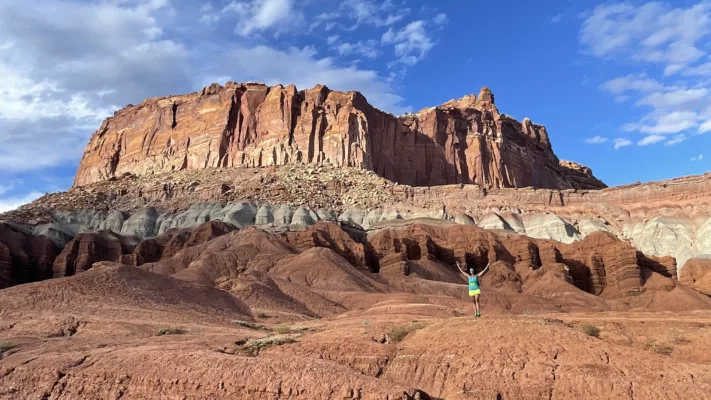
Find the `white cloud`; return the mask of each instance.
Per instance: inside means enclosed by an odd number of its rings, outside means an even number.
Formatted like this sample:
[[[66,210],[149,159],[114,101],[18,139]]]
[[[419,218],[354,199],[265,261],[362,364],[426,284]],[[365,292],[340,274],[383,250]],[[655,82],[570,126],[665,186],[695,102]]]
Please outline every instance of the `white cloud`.
[[[649,135],[638,141],[637,144],[639,146],[646,146],[648,145],[657,143],[666,139],[666,137],[661,135]]]
[[[386,19],[382,22],[381,23],[382,26],[389,26],[394,24],[398,22],[403,19],[405,15],[404,14],[400,14],[396,15],[389,14]]]
[[[617,150],[620,148],[632,145],[634,143],[630,140],[625,138],[617,138],[615,139],[614,140],[614,149]]]
[[[616,56],[624,56],[636,61],[666,64],[667,74],[676,73],[703,56],[706,53],[697,47],[697,42],[701,41],[709,34],[711,25],[711,3],[704,1],[700,3],[686,8],[671,8],[668,4],[657,2],[646,3],[637,7],[629,3],[599,5],[590,12],[582,25],[580,41],[592,55],[605,58]]]
[[[394,51],[399,63],[407,65],[413,65],[422,60],[434,45],[426,30],[425,21],[419,20],[410,23],[405,27],[399,31],[395,31],[391,28],[383,34],[381,40],[383,44],[390,44],[394,46]]]
[[[390,26],[400,21],[412,11],[408,8],[395,6],[390,0],[379,2],[368,0],[346,0],[341,3],[341,7],[349,18],[355,20],[357,24],[364,24],[373,25],[377,27],[383,27]]]
[[[703,160],[703,154],[698,154],[700,155],[691,158],[690,161],[694,162],[695,161],[699,161]]]
[[[606,138],[598,135],[593,137],[584,139],[586,140],[584,141],[589,144],[600,144],[604,143],[608,141],[608,138]]]
[[[448,23],[450,21],[449,20],[446,14],[442,13],[439,13],[441,14],[437,14],[433,19],[433,22],[439,25],[443,25]]]
[[[616,78],[605,82],[600,86],[600,88],[610,93],[619,95],[620,94],[631,91],[636,92],[649,92],[662,89],[663,85],[659,82],[653,79],[649,78],[644,74],[631,74],[625,76]]]
[[[658,112],[650,114],[637,123],[629,123],[624,125],[623,129],[627,131],[637,131],[643,133],[652,135],[671,134],[675,134],[698,126],[699,117],[697,113],[692,111],[672,111],[670,112]]]
[[[335,26],[335,22],[329,22],[337,19],[341,17],[340,13],[332,12],[324,12],[314,17],[315,22],[312,23],[309,28],[309,32],[313,30],[323,24],[327,25],[326,26],[326,31],[330,31],[333,26]]]
[[[327,42],[330,46],[331,45],[337,42],[340,38],[340,36],[338,35],[332,35],[327,37]]]
[[[42,196],[44,194],[34,191],[22,196],[10,197],[4,198],[0,198],[0,213],[2,213],[13,210],[23,205],[31,202]]]
[[[684,89],[665,92],[658,92],[650,94],[644,97],[637,102],[638,105],[649,105],[655,108],[676,108],[688,106],[693,106],[701,101],[706,102],[708,99],[709,90],[705,88],[698,89]]]
[[[637,122],[628,123],[623,125],[624,131],[636,131],[651,135],[676,134],[697,127],[702,134],[706,130],[711,130],[711,111],[705,116],[700,114],[701,110],[707,107],[711,109],[711,89],[701,86],[692,87],[676,86],[667,86],[642,74],[632,74],[607,81],[600,86],[601,89],[612,94],[616,103],[620,103],[629,100],[633,95],[640,96],[634,105],[641,106],[648,106],[653,109]],[[698,125],[703,121],[710,121],[708,124]],[[672,140],[673,144],[677,143]]]
[[[7,192],[13,188],[13,187],[12,183],[11,185],[0,185],[0,195],[1,195]]]
[[[555,15],[550,19],[550,23],[554,24],[559,23],[562,19],[562,13],[561,15],[560,13]]]
[[[100,3],[50,0],[5,0],[0,3],[0,37],[3,41],[0,53],[0,171],[24,171],[77,161],[89,136],[99,125],[100,121],[118,107],[152,96],[190,89],[189,78],[186,68],[188,52],[180,43],[164,38],[163,28],[157,20],[157,15],[169,18],[175,11],[164,1],[137,2],[129,1]]]
[[[681,73],[684,76],[711,76],[711,62],[707,62],[697,65],[688,67],[682,70]]]
[[[237,48],[227,51],[221,73],[229,74],[239,70],[239,78],[244,81],[251,80],[264,81],[269,84],[288,83],[293,83],[300,89],[310,88],[318,84],[324,84],[335,90],[347,91],[356,89],[365,95],[370,103],[383,110],[396,114],[410,111],[411,107],[404,105],[404,99],[396,93],[390,83],[375,71],[360,69],[354,66],[342,66],[334,59],[330,57],[317,58],[317,52],[313,47],[293,48],[283,51],[264,46],[258,46],[250,48]]]
[[[686,135],[682,134],[681,134],[674,136],[672,139],[668,140],[663,144],[666,146],[672,146],[680,143],[686,140],[687,139]]]
[[[233,12],[237,14],[240,19],[235,29],[235,33],[244,36],[248,36],[254,33],[277,27],[276,31],[285,30],[290,27],[298,26],[304,19],[300,11],[294,8],[294,4],[293,0],[252,0],[250,1],[233,1],[223,8],[223,12]]]
[[[373,59],[377,57],[380,54],[377,48],[377,42],[374,40],[370,40],[366,41],[359,41],[355,43],[342,43],[335,47],[339,54],[344,56],[351,55],[361,55],[368,58]]]
[[[701,124],[698,129],[698,132],[703,134],[708,132],[711,131],[711,120],[707,120]]]

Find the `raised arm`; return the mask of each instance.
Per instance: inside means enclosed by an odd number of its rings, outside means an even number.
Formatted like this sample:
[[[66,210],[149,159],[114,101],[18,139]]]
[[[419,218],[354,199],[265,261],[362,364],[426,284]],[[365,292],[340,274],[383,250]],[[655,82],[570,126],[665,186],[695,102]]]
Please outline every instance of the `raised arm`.
[[[477,277],[480,277],[482,275],[489,269],[490,263],[487,263],[487,265],[484,270],[483,270],[477,274]]]
[[[457,267],[462,274],[466,277],[468,278],[469,275],[462,269],[459,262],[457,260],[456,263]]]

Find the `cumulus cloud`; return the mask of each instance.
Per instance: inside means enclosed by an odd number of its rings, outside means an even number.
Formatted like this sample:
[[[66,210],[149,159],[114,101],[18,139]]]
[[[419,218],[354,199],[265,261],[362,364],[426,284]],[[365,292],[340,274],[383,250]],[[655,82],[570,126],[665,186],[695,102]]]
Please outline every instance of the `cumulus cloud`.
[[[688,89],[674,90],[666,92],[656,92],[645,96],[636,103],[639,105],[649,105],[655,108],[679,108],[691,106],[693,109],[698,107],[698,105],[703,105],[708,98],[709,90],[705,88],[700,88],[698,89]]]
[[[636,131],[650,135],[677,134],[695,128],[701,133],[711,129],[711,111],[706,114],[701,111],[707,108],[711,110],[711,89],[703,86],[703,82],[699,85],[692,87],[682,85],[666,85],[643,74],[631,74],[606,81],[601,85],[600,89],[611,94],[615,102],[620,103],[628,100],[634,96],[638,98],[634,104],[641,107],[649,107],[653,109],[638,121],[624,124],[622,128],[626,131]],[[672,139],[668,140],[673,144],[680,143]]]
[[[697,43],[705,39],[710,32],[711,24],[711,3],[704,1],[686,8],[681,7],[673,8],[667,4],[659,2],[652,2],[636,6],[630,3],[600,5],[588,13],[582,25],[580,38],[581,42],[588,52],[597,57],[610,58],[616,56],[628,57],[635,61],[661,64],[665,65],[667,75],[673,74],[682,70],[689,64],[698,60],[706,53],[697,47]]]
[[[659,82],[646,76],[646,74],[631,74],[606,81],[599,87],[603,90],[613,94],[618,95],[628,92],[649,92],[662,89],[663,85]]]
[[[698,126],[699,122],[699,117],[697,113],[692,111],[658,111],[645,116],[640,122],[634,123],[630,123],[623,125],[623,129],[627,131],[637,131],[642,133],[655,135],[668,134],[675,134]]]
[[[666,146],[672,146],[680,143],[686,140],[687,138],[685,134],[681,134],[674,136],[672,139],[668,140],[663,144]]]
[[[645,146],[663,141],[667,138],[666,137],[661,135],[649,135],[638,141],[637,144],[639,146]]]
[[[413,65],[422,60],[432,48],[434,44],[426,29],[426,23],[422,20],[418,20],[410,23],[401,30],[396,31],[391,28],[383,34],[381,40],[383,44],[393,45],[395,54],[398,62],[407,65]]]
[[[691,158],[690,161],[694,162],[695,161],[699,161],[703,160],[703,154],[698,154],[700,155]]]
[[[449,20],[446,14],[442,13],[439,13],[441,14],[437,14],[433,19],[433,21],[435,24],[442,25],[446,24],[450,21]]]
[[[708,120],[707,120],[700,125],[698,129],[698,132],[703,134],[708,132],[711,131],[711,119],[710,119]]]
[[[690,66],[685,68],[681,71],[681,75],[686,76],[694,77],[701,76],[711,76],[711,62],[706,62],[694,66]]]
[[[163,1],[130,1],[103,3],[50,0],[5,0],[0,5],[0,37],[3,41],[0,51],[0,139],[0,171],[16,171],[29,170],[76,161],[91,132],[114,110],[130,102],[137,102],[147,97],[189,89],[189,73],[183,68],[189,55],[183,44],[165,38],[163,28],[155,15],[169,15],[174,11]]]
[[[608,138],[606,138],[598,135],[593,137],[584,139],[586,140],[584,141],[589,144],[600,144],[604,143],[608,141]]]
[[[634,143],[630,140],[625,138],[617,138],[615,139],[614,140],[614,149],[617,150],[620,148],[632,145]]]
[[[269,29],[278,28],[277,31],[300,25],[304,19],[303,15],[299,10],[295,9],[293,0],[253,0],[249,1],[233,1],[224,7],[223,12],[235,12],[239,18],[235,31],[238,35],[247,36]]]

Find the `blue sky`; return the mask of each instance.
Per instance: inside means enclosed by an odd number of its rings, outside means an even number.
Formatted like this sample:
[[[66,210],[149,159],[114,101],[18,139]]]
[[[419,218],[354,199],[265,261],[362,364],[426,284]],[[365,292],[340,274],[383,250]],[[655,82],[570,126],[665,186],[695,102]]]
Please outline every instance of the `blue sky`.
[[[711,1],[641,2],[550,1],[392,1],[238,0],[223,1],[135,0],[3,0],[0,4],[0,211],[10,209],[42,194],[68,188],[87,140],[104,118],[125,105],[151,97],[195,91],[214,81],[263,81],[269,83],[293,83],[302,89],[321,83],[338,90],[360,90],[376,106],[396,114],[436,105],[490,86],[501,111],[520,119],[527,117],[547,127],[556,155],[590,166],[596,175],[611,186],[708,172],[711,154],[705,155],[711,135],[711,83]]]

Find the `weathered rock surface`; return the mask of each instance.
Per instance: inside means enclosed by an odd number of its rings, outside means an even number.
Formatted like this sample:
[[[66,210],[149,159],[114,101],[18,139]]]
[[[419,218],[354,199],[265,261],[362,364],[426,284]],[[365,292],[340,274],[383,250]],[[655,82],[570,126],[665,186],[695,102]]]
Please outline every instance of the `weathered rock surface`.
[[[127,265],[138,266],[148,263],[155,262],[167,257],[171,257],[183,249],[205,243],[216,237],[223,235],[237,229],[233,226],[219,221],[208,221],[194,228],[179,229],[173,228],[154,238],[141,241],[137,236],[124,236],[108,230],[104,230],[92,233],[80,233],[69,243],[54,261],[53,266],[53,277],[59,277],[71,276],[89,270],[96,262],[114,262]]]
[[[52,277],[52,262],[60,251],[48,237],[31,235],[5,223],[0,223],[0,289],[14,285],[47,279]]]
[[[108,261],[122,262],[122,255],[131,254],[139,242],[138,238],[131,236],[123,236],[112,231],[104,230],[93,233],[80,233],[70,242],[67,245],[59,256],[55,259],[53,269],[53,277],[60,277],[71,276],[89,270],[95,262]]]
[[[545,127],[524,119],[522,123],[498,112],[490,89],[484,87],[478,96],[472,95],[412,114],[396,117],[373,108],[359,92],[337,92],[320,85],[308,90],[298,91],[295,86],[268,86],[254,83],[243,84],[228,82],[225,87],[214,84],[197,93],[146,100],[137,106],[129,106],[107,119],[92,137],[85,151],[75,179],[75,187],[121,176],[126,173],[141,175],[216,167],[258,167],[299,163],[354,167],[373,171],[392,181],[415,186],[428,186],[460,183],[494,187],[523,187],[592,189],[605,187],[587,168],[571,162],[558,160],[554,154]]]
[[[679,282],[711,297],[711,257],[698,258],[692,258],[688,260],[681,271],[679,278]]]
[[[154,207],[158,214],[153,225],[153,237],[173,228],[191,228],[207,220],[222,220],[243,227],[251,223],[279,230],[289,229],[300,206],[309,210],[307,219],[303,213],[293,226],[297,227],[305,222],[336,219],[372,230],[392,221],[425,218],[471,223],[490,229],[502,229],[532,236],[566,242],[578,240],[594,232],[605,231],[630,242],[648,256],[673,256],[680,270],[688,258],[711,253],[711,174],[600,190],[486,189],[473,185],[453,185],[430,187],[411,187],[390,182],[369,171],[346,167],[291,165],[285,167],[263,168],[232,168],[180,171],[157,176],[135,177],[131,175],[45,196],[30,204],[0,217],[38,235],[49,237],[62,249],[78,232],[93,232],[104,227],[126,234],[140,236],[148,231],[139,224],[130,224],[123,230],[124,222],[138,212],[143,215]],[[227,207],[248,207],[237,212],[224,212]]]
[[[106,262],[94,263],[90,270],[72,276],[0,290],[0,337],[5,344],[0,365],[0,392],[9,399],[46,398],[276,398],[413,399],[469,397],[551,399],[629,397],[629,387],[641,398],[703,398],[711,386],[708,326],[711,298],[641,264],[639,253],[630,244],[600,231],[570,244],[448,222],[429,224],[397,219],[381,229],[367,233],[336,222],[321,222],[300,230],[274,234],[251,225],[238,231],[217,220],[204,223],[186,237],[172,229],[150,241],[168,248],[167,242],[194,243],[159,261],[138,268]],[[478,270],[491,263],[481,280],[483,318],[451,318],[472,313],[465,279],[452,263],[458,260]],[[585,334],[587,324],[598,328],[595,339]],[[487,366],[481,373],[471,374],[483,364]],[[464,353],[452,354],[451,349],[466,349]],[[689,264],[682,272],[695,270]]]

